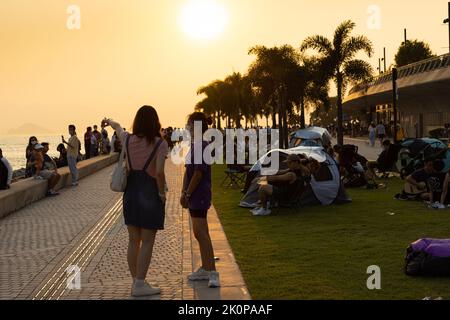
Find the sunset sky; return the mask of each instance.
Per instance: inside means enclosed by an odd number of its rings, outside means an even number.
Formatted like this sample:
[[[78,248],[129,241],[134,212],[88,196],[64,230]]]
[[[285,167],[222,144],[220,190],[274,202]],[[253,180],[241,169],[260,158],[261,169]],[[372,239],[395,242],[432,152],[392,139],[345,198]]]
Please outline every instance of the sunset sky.
[[[299,47],[302,40],[309,35],[320,34],[331,37],[336,26],[347,18],[358,23],[354,34],[364,34],[373,41],[377,54],[370,60],[376,69],[384,45],[387,49],[389,65],[392,61],[395,51],[403,40],[403,28],[407,27],[409,39],[427,40],[435,54],[448,53],[448,27],[442,23],[447,14],[447,0],[410,1],[374,0],[210,0],[220,5],[220,11],[205,17],[184,7],[195,0],[0,0],[0,133],[28,122],[35,123],[55,133],[65,130],[67,124],[74,123],[84,131],[85,127],[99,121],[105,116],[112,117],[128,128],[138,107],[144,104],[151,104],[157,108],[163,126],[181,126],[199,98],[195,93],[198,87],[235,71],[245,72],[253,58],[247,54],[249,48],[257,44],[269,46],[288,44]],[[81,30],[69,30],[66,25],[68,17],[67,8],[70,4],[78,5],[81,10]],[[371,29],[366,25],[369,18],[368,7],[376,4],[381,10],[381,30]],[[204,35],[191,23],[206,18],[211,24],[209,38],[195,37]]]

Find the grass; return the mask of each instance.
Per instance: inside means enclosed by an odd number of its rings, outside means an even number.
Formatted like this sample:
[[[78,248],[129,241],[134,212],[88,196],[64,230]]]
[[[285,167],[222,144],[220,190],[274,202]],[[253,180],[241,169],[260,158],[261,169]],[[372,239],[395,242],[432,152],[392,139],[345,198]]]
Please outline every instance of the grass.
[[[265,217],[253,217],[248,210],[237,207],[242,195],[238,190],[220,187],[220,183],[224,177],[225,166],[215,165],[213,169],[213,200],[229,241],[253,299],[422,299],[427,296],[450,298],[450,278],[432,278],[408,277],[403,273],[405,250],[410,243],[422,237],[450,238],[450,212],[430,210],[420,203],[396,201],[392,196],[400,190],[403,182],[395,178],[388,180],[386,189],[375,190],[357,189],[348,190],[353,200],[352,204],[324,207],[308,207],[296,210],[284,209],[274,210],[273,215]],[[371,264],[381,267],[381,290],[368,290],[366,284],[368,278],[367,269]]]

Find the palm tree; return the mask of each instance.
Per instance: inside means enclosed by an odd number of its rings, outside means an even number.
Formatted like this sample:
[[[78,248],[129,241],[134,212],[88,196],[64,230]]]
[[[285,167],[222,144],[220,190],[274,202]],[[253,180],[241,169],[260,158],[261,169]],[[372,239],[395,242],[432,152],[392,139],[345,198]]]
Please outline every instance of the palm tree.
[[[338,143],[343,145],[343,119],[342,100],[349,82],[354,82],[369,79],[374,71],[368,62],[354,58],[360,51],[364,51],[370,58],[374,52],[372,42],[366,37],[361,35],[353,37],[350,35],[352,31],[356,26],[354,22],[348,20],[339,25],[335,32],[332,42],[325,37],[318,35],[306,38],[301,46],[301,50],[314,49],[320,54],[320,62],[327,69],[329,79],[333,79],[337,87],[338,129]]]
[[[204,99],[197,103],[196,109],[202,111],[206,114],[214,117],[217,121],[216,125],[218,129],[221,129],[221,118],[223,115],[223,101],[225,93],[225,84],[221,80],[216,80],[207,85],[202,87],[198,89],[197,93],[198,95],[203,94],[206,96]]]
[[[264,46],[255,46],[249,50],[249,54],[255,55],[256,59],[249,68],[249,77],[253,86],[258,88],[266,94],[267,100],[272,102],[276,101],[276,107],[274,110],[274,116],[278,112],[281,146],[287,147],[288,141],[288,112],[291,106],[288,99],[288,88],[289,80],[292,75],[293,70],[296,70],[299,62],[299,55],[293,47],[288,45],[283,45],[285,46],[268,48]]]
[[[242,118],[246,116],[246,123],[251,116],[250,114],[251,112],[250,108],[252,104],[253,92],[249,81],[247,77],[243,76],[239,73],[235,73],[226,77],[225,82],[229,87],[229,95],[230,93],[229,101],[230,105],[226,107],[229,111],[229,115],[234,121],[237,127],[240,128],[242,127],[241,122]]]

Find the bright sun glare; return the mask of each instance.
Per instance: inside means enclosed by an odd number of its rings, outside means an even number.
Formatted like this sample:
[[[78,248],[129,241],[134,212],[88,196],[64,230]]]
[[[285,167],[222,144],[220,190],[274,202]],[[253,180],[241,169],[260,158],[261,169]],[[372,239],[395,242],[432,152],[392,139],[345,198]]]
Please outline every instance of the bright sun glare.
[[[211,39],[218,36],[219,34],[223,32],[228,21],[228,12],[222,5],[213,0],[192,0],[184,6],[180,15],[180,22],[183,32],[194,38],[201,39]]]

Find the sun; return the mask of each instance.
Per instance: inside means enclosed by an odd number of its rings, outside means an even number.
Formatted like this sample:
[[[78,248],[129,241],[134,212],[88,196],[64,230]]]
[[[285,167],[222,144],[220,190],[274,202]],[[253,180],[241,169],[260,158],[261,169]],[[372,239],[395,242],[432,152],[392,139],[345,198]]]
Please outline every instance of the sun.
[[[216,37],[223,32],[228,22],[228,13],[224,6],[214,0],[192,0],[182,8],[179,19],[180,25],[184,33],[193,38],[200,39],[211,39]]]

